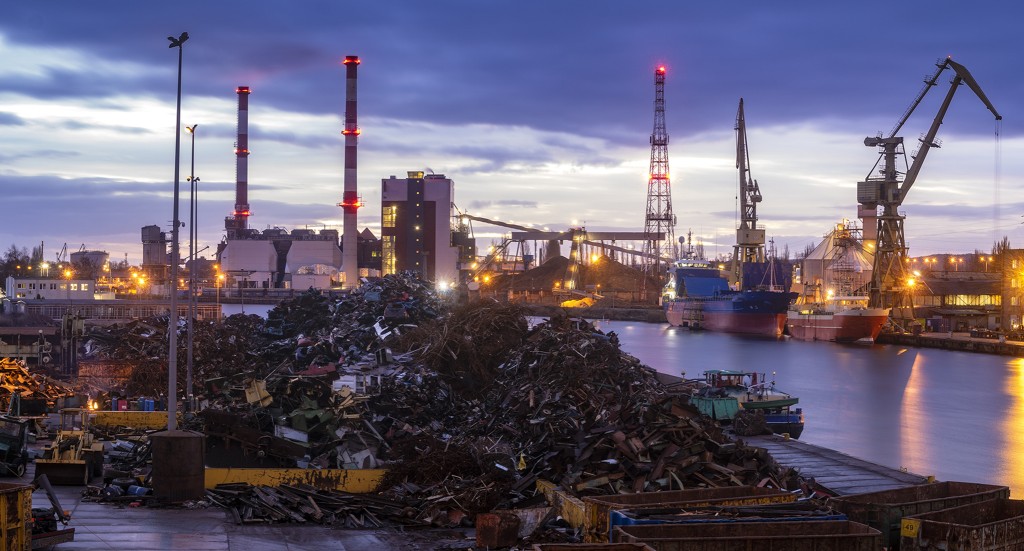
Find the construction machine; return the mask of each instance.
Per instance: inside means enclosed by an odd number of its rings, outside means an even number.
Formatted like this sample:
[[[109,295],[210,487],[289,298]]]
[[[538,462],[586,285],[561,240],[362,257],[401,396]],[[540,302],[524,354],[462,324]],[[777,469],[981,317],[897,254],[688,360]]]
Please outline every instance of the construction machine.
[[[0,476],[7,476],[22,477],[25,473],[29,457],[28,449],[29,430],[30,420],[22,419],[5,415],[0,415]]]
[[[89,410],[80,408],[64,408],[59,413],[60,422],[58,430],[50,445],[45,449],[41,458],[36,459],[36,475],[45,474],[52,484],[67,485],[87,485],[92,476],[102,474],[103,452],[103,445],[95,440],[89,429]]]
[[[869,307],[892,308],[892,318],[913,319],[906,265],[907,253],[904,231],[904,216],[898,211],[918,176],[929,151],[940,146],[936,136],[955,92],[963,83],[969,87],[998,121],[1002,118],[988,99],[975,79],[963,65],[946,58],[936,63],[937,71],[925,81],[924,87],[888,135],[867,137],[864,141],[865,146],[879,148],[879,157],[868,176],[857,185],[857,197],[864,225],[864,242],[866,250],[874,253],[874,265],[869,290]],[[897,168],[897,156],[902,155],[906,164],[903,138],[897,135],[929,90],[938,84],[939,75],[951,68],[954,73],[949,89],[926,134],[920,138],[920,149],[911,156],[913,160],[903,175]],[[876,213],[880,206],[882,213]]]

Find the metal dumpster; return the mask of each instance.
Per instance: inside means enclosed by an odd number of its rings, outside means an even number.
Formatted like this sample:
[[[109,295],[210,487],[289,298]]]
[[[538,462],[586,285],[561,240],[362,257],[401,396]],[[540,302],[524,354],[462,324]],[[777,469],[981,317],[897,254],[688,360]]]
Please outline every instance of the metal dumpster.
[[[903,518],[901,532],[901,548],[919,551],[983,550],[988,551],[1011,551],[1024,549],[1024,500],[993,499],[954,508]]]
[[[583,498],[584,516],[584,542],[607,542],[610,530],[609,516],[610,511],[618,509],[641,509],[648,508],[747,505],[794,502],[798,495],[777,489],[748,486],[732,486],[734,487],[709,488],[587,497]]]
[[[799,522],[727,523],[617,526],[612,534],[615,542],[632,543],[643,543],[658,551],[821,551],[880,551],[882,547],[882,534],[877,530],[853,521],[803,521]]]
[[[892,549],[899,549],[900,537],[900,522],[905,517],[928,513],[992,499],[1009,497],[1009,487],[1003,486],[963,482],[938,482],[891,490],[844,496],[831,500],[830,505],[838,511],[846,514],[851,520],[866,524],[881,531],[885,539],[885,545]]]
[[[643,544],[534,544],[534,551],[655,551]]]
[[[11,551],[28,551],[32,546],[31,529],[31,507],[32,486],[23,484],[0,483],[0,549]]]
[[[611,511],[609,517],[610,532],[617,526],[698,523],[740,523],[763,522],[838,521],[848,520],[847,516],[807,500],[794,503],[717,507],[706,507],[623,509]]]

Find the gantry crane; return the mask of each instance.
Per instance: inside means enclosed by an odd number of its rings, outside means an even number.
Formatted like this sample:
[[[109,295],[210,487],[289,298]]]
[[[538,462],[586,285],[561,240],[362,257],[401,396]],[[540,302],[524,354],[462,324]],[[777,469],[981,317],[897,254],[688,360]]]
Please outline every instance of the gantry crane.
[[[739,190],[741,213],[733,259],[733,277],[739,289],[744,289],[743,274],[744,263],[765,263],[765,229],[757,226],[757,217],[756,208],[762,197],[756,180],[751,178],[750,172],[743,99],[740,97],[736,120],[736,167],[739,173]]]
[[[877,218],[877,238],[872,277],[869,289],[869,307],[893,308],[892,318],[912,318],[906,269],[907,250],[904,233],[904,216],[899,214],[898,210],[918,176],[929,150],[933,147],[940,147],[935,138],[955,92],[962,83],[966,83],[999,121],[1001,117],[968,70],[962,65],[947,58],[936,63],[938,70],[925,81],[925,85],[889,134],[865,138],[864,142],[866,146],[879,148],[880,155],[868,176],[857,185],[857,200],[863,206],[862,212],[877,213],[877,207],[882,206],[882,212]],[[919,139],[921,144],[902,180],[896,166],[897,155],[902,155],[906,165],[906,156],[903,147],[903,138],[896,135],[931,88],[936,85],[940,75],[950,67],[955,73],[951,85],[927,133]],[[870,215],[865,217],[865,242],[869,244],[872,237],[869,232]],[[880,165],[879,176],[871,176]]]

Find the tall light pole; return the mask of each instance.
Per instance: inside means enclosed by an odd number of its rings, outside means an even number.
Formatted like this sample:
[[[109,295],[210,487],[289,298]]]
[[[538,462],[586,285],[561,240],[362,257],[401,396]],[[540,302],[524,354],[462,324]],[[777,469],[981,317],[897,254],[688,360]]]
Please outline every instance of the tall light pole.
[[[193,361],[194,321],[197,309],[195,293],[196,283],[197,217],[197,185],[199,178],[195,176],[194,164],[195,140],[195,131],[198,125],[194,124],[190,127],[186,127],[186,131],[190,134],[191,141],[190,174],[187,180],[190,184],[190,219],[189,266],[187,337],[187,362],[185,394],[186,398],[185,406],[187,411],[192,411],[193,397]]]
[[[183,43],[188,40],[189,36],[187,32],[182,32],[178,38],[168,37],[170,42],[169,49],[178,48],[177,94],[176,98],[175,149],[173,203],[171,268],[170,278],[171,286],[169,323],[168,380],[167,409],[168,414],[167,431],[176,431],[177,367],[177,335],[178,315],[177,292],[179,249],[179,225],[180,156],[182,64]]]

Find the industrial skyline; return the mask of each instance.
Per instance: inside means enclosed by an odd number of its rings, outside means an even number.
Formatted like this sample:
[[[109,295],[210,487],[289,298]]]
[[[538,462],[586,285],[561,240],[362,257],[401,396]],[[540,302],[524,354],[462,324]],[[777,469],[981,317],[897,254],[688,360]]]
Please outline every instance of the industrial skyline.
[[[171,5],[67,4],[45,13],[32,4],[10,6],[0,25],[0,185],[4,193],[0,246],[85,247],[110,251],[112,259],[140,259],[139,228],[153,223],[170,230],[176,60],[164,37],[187,30],[191,37],[184,50],[182,124],[196,125],[195,174],[200,177],[199,248],[219,242],[235,202],[237,86],[249,86],[249,227],[340,228],[345,161],[345,55],[360,56],[359,226],[380,235],[380,180],[410,170],[437,171],[454,180],[457,206],[475,215],[559,230],[575,224],[602,231],[640,231],[645,208],[650,155],[651,71],[662,63],[667,68],[666,110],[676,236],[692,231],[710,255],[731,253],[739,216],[734,128],[736,101],[745,98],[750,168],[764,195],[757,214],[777,248],[797,253],[821,239],[840,219],[856,217],[856,184],[869,172],[878,154],[862,140],[890,129],[920,89],[937,59],[949,55],[969,68],[1004,117],[998,147],[986,108],[966,91],[957,95],[938,134],[945,147],[932,153],[903,208],[911,256],[986,250],[1002,236],[1023,247],[1022,76],[1016,73],[1015,4],[998,1],[998,16],[953,2],[889,6],[884,15],[868,6],[829,7],[813,3],[680,6],[673,3],[526,2],[485,5],[462,1],[388,4],[312,2],[286,13],[270,2],[209,4],[188,0]],[[933,93],[906,126],[907,154],[934,117],[941,94]],[[476,227],[482,245],[503,229]]]

